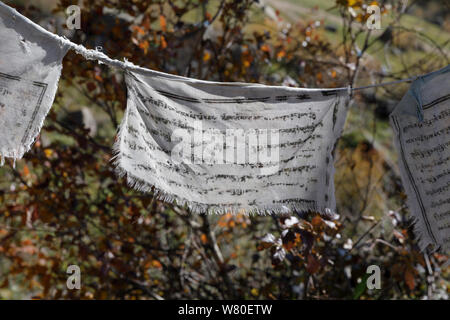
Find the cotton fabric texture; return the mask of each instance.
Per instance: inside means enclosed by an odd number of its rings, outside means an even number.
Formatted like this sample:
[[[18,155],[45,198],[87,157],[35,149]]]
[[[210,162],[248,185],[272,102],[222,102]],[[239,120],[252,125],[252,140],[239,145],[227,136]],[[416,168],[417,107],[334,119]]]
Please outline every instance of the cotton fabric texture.
[[[67,51],[67,46],[63,45],[38,27],[12,9],[0,3],[0,141],[0,152],[3,164],[5,157],[20,159],[26,151],[28,151],[39,133],[44,121],[45,117],[52,105],[56,91],[62,67],[61,62]]]
[[[305,89],[236,83],[221,83],[193,80],[180,77],[161,77],[138,72],[128,72],[126,78],[128,93],[127,109],[123,119],[115,146],[116,156],[115,162],[120,174],[127,176],[129,184],[141,191],[154,191],[159,199],[188,206],[195,213],[219,213],[234,212],[267,214],[294,211],[335,211],[333,151],[344,125],[347,113],[348,95],[346,91],[340,90]]]
[[[416,80],[409,91],[391,114],[390,119],[395,135],[395,145],[399,155],[399,163],[403,184],[408,198],[407,202],[410,210],[416,222],[415,230],[419,238],[420,248],[425,249],[432,244],[432,250],[439,250],[449,252],[450,238],[450,85],[450,66],[427,76]]]

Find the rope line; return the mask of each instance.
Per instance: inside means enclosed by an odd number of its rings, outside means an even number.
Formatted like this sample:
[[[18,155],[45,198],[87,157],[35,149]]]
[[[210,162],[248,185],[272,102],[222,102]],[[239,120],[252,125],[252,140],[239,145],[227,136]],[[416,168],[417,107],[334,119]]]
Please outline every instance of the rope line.
[[[14,9],[6,5],[0,1],[0,7],[10,13],[13,20],[19,19],[40,31],[48,37],[57,41],[63,46],[74,51],[78,54],[82,55],[86,60],[97,60],[99,64],[105,64],[115,68],[121,69],[125,71],[132,71],[143,74],[170,79],[176,81],[184,81],[192,83],[215,84],[229,86],[245,86],[249,87],[266,86],[262,84],[237,82],[220,82],[201,80],[162,72],[137,66],[125,59],[122,61],[109,57],[98,49],[88,49],[82,45],[74,43],[65,37],[62,37],[47,30],[19,13]],[[327,88],[331,90],[348,90],[350,94],[355,91],[365,90],[365,89],[381,87],[414,81],[419,78],[425,77],[433,73],[423,75],[394,81],[375,84],[353,88],[352,86],[337,88]],[[282,86],[270,86],[273,87],[284,87],[294,89],[298,88]]]

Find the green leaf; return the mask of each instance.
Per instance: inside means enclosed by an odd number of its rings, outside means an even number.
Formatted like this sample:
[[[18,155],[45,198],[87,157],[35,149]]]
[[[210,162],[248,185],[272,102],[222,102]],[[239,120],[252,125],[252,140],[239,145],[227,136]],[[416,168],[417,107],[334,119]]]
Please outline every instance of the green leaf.
[[[358,299],[359,299],[361,295],[365,292],[367,288],[367,283],[366,285],[367,280],[370,275],[369,274],[365,274],[362,279],[361,281],[356,287],[353,293],[353,299],[357,300]]]

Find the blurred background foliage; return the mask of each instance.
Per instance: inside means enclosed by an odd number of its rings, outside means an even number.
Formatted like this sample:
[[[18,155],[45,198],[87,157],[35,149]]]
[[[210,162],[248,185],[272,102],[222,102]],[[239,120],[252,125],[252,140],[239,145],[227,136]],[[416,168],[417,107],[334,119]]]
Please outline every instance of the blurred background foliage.
[[[336,153],[336,189],[339,214],[294,213],[284,216],[210,216],[192,215],[184,208],[154,200],[153,196],[131,190],[122,179],[117,179],[111,161],[111,147],[126,104],[126,90],[121,72],[69,52],[64,61],[63,74],[55,103],[33,148],[15,167],[10,162],[0,169],[0,298],[87,299],[220,299],[224,298],[271,299],[448,299],[449,269],[443,267],[448,257],[438,253],[420,252],[414,236],[397,167],[388,115],[407,89],[408,84],[366,90],[355,94],[350,114]],[[449,64],[450,18],[449,1],[278,0],[255,1],[205,0],[162,1],[150,0],[119,1],[115,0],[35,0],[5,2],[51,31],[91,48],[96,48],[115,58],[126,59],[141,66],[170,73],[215,81],[240,81],[303,87],[324,87],[357,86],[405,78],[436,70]],[[65,27],[66,7],[78,3],[82,9],[81,30],[71,31]],[[377,4],[382,8],[382,30],[368,30],[366,5]],[[82,273],[82,290],[68,290],[66,268],[72,264],[79,265]],[[366,268],[372,264],[380,266],[382,273],[382,290],[368,290]]]

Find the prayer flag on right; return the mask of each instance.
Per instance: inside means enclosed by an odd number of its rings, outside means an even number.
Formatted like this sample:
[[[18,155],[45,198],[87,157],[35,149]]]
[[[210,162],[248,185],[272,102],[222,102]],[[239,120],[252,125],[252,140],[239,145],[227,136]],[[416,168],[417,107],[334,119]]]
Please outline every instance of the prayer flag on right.
[[[399,155],[399,165],[403,183],[408,199],[408,206],[415,220],[415,232],[419,239],[419,244],[422,250],[433,244],[433,251],[439,250],[448,253],[450,246],[450,65],[448,67],[416,80],[408,92],[390,115],[390,121],[394,131],[395,145]]]

